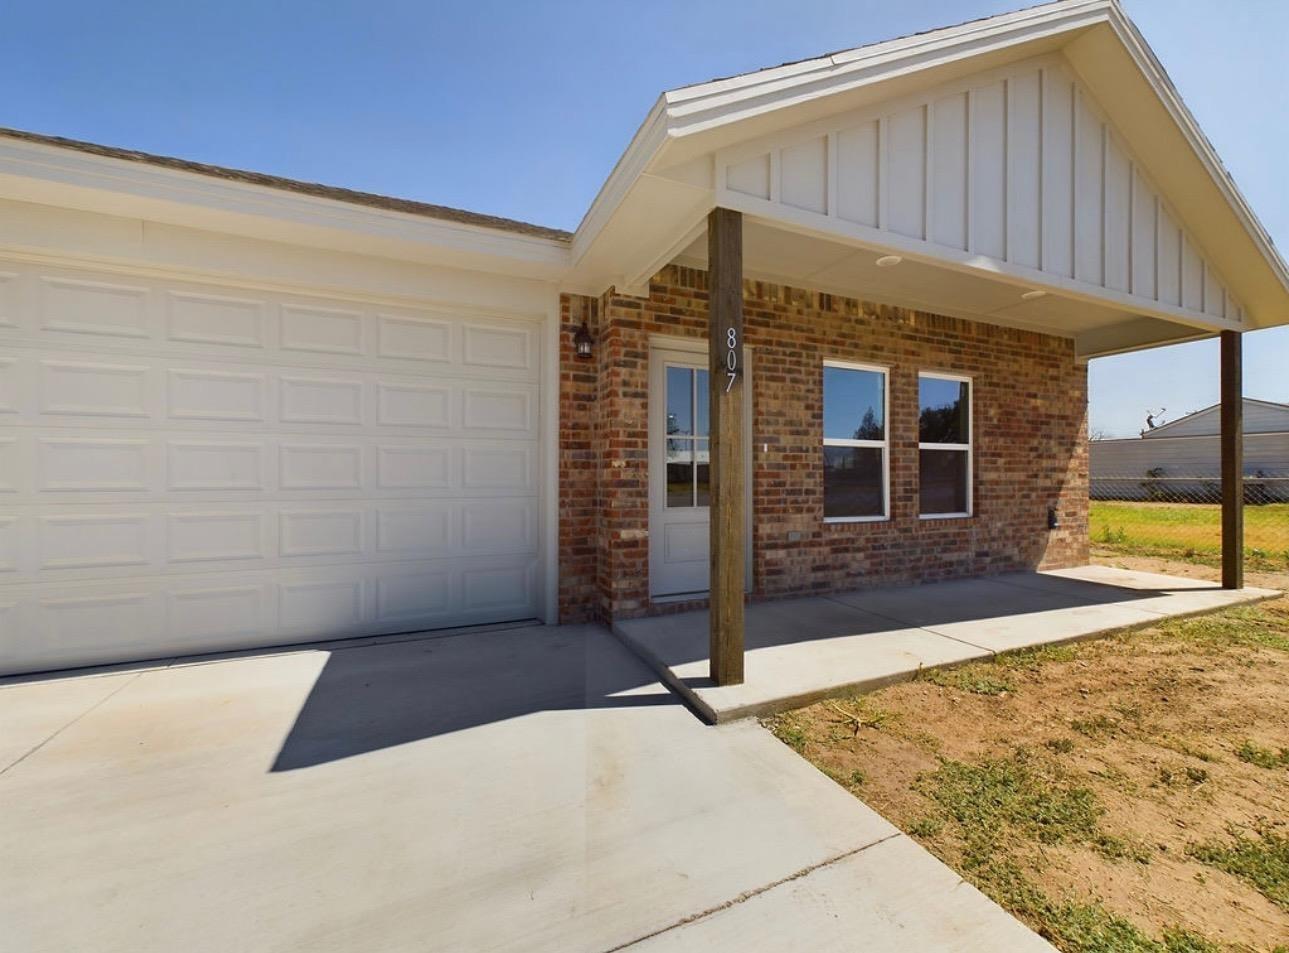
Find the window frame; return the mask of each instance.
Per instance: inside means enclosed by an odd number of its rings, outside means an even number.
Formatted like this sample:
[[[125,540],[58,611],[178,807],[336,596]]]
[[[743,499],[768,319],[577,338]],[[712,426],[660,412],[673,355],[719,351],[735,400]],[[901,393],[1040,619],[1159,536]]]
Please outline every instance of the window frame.
[[[968,384],[967,424],[968,438],[966,443],[924,443],[919,438],[919,520],[971,518],[974,514],[974,441],[975,437],[974,408],[975,385],[973,376],[959,373],[924,370],[918,370],[919,390],[918,413],[920,419],[920,383],[923,378],[928,378]],[[920,457],[921,450],[965,451],[967,460],[966,469],[966,510],[957,512],[921,513],[920,484],[921,480]]]
[[[823,386],[824,369],[831,367],[838,369],[882,374],[883,388],[883,427],[884,439],[880,441],[836,438],[829,438],[824,434],[821,420],[821,454],[823,447],[836,446],[877,449],[882,450],[882,515],[830,516],[826,515],[826,489],[821,478],[821,493],[824,511],[823,522],[836,524],[885,522],[891,520],[890,475],[890,388],[891,369],[887,366],[829,359],[824,359],[821,366],[821,408],[826,419],[826,409],[824,405]]]

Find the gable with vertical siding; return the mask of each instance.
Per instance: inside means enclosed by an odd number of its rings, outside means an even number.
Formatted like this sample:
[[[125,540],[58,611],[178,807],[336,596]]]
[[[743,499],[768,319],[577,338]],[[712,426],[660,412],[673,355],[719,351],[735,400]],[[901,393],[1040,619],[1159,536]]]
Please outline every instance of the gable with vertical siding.
[[[912,98],[884,103],[724,151],[717,156],[717,189],[764,202],[768,214],[778,208],[801,220],[854,228],[877,241],[888,235],[924,244],[928,254],[951,252],[1012,264],[1070,281],[1094,294],[1109,291],[1152,308],[1161,306],[1202,317],[1242,321],[1243,310],[1163,194],[1062,55],[1052,54],[926,91]]]

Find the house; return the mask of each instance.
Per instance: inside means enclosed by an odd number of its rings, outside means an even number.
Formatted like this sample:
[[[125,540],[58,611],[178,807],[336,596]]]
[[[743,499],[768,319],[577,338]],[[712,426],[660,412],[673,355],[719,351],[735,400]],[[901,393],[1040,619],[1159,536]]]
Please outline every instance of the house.
[[[1091,498],[1130,500],[1163,499],[1216,503],[1215,487],[1220,479],[1220,405],[1213,405],[1143,432],[1138,438],[1093,440],[1090,444]],[[1243,464],[1247,502],[1289,502],[1289,404],[1246,398],[1242,400]]]
[[[0,133],[0,670],[12,672],[514,620],[625,619],[712,603],[713,673],[721,684],[740,678],[743,592],[753,599],[1084,563],[1088,556],[1087,359],[1221,334],[1226,409],[1237,413],[1241,332],[1289,322],[1289,272],[1140,35],[1113,0],[1060,2],[670,91],[659,97],[573,234],[506,219],[22,132]],[[1240,506],[1228,499],[1228,533],[1238,537]],[[1224,438],[1224,460],[1238,462],[1239,443]]]

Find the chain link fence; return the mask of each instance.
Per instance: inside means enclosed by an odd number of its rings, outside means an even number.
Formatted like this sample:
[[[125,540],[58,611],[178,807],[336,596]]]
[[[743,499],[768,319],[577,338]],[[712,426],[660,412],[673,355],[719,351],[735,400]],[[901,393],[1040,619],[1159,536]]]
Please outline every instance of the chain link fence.
[[[1125,554],[1167,557],[1215,565],[1221,560],[1221,476],[1172,471],[1165,467],[1152,468],[1140,473],[1107,473],[1094,467],[1090,485],[1090,529],[1092,545]],[[1245,506],[1245,560],[1247,569],[1276,572],[1289,571],[1289,469],[1258,469],[1245,475],[1243,490]]]

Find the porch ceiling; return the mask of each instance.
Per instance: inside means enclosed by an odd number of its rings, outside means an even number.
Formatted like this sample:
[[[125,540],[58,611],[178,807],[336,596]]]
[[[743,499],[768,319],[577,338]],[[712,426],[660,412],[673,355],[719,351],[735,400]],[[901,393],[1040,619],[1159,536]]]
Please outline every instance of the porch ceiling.
[[[860,246],[838,239],[805,234],[748,216],[744,226],[744,272],[747,277],[886,304],[1072,338],[1080,357],[1086,358],[1139,347],[1206,336],[1212,331],[1182,325],[1102,302],[1055,292],[1042,283],[1019,283],[1011,277],[992,277],[977,269],[960,271],[943,263],[902,255],[898,265],[880,268],[875,262],[893,250]],[[680,252],[675,263],[698,268],[706,268],[707,239],[704,231]],[[1022,294],[1043,289],[1043,296],[1025,300]]]

